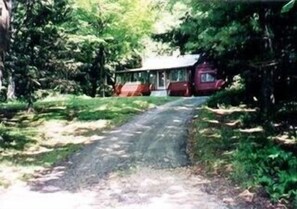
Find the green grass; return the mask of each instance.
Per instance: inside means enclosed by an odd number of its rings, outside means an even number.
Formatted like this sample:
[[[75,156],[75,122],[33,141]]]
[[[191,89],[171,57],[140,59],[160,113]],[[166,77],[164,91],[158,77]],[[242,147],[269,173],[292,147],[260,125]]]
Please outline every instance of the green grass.
[[[72,153],[76,151],[86,144],[91,143],[90,139],[95,138],[104,131],[127,121],[132,117],[146,110],[176,99],[171,97],[145,97],[123,98],[116,97],[108,98],[93,98],[68,95],[48,98],[34,103],[34,112],[27,112],[26,108],[26,104],[18,102],[8,103],[1,104],[0,111],[1,120],[0,129],[0,185],[7,186],[19,179],[23,180],[29,178],[35,171],[52,165],[66,158]],[[15,175],[9,175],[12,171]]]
[[[211,96],[207,103],[208,107],[201,108],[198,113],[199,115],[193,124],[193,136],[191,141],[192,157],[195,162],[201,166],[207,175],[211,174],[223,176],[230,179],[237,184],[253,192],[260,194],[264,194],[268,197],[275,203],[281,202],[281,204],[285,203],[289,208],[297,208],[297,139],[297,133],[296,129],[297,125],[297,103],[293,101],[284,101],[276,105],[274,114],[271,114],[264,117],[256,101],[250,101],[246,96],[244,84],[241,79],[237,79],[237,81],[224,90]],[[247,106],[256,108],[253,109],[247,109]],[[249,101],[249,104],[245,104],[244,101]]]
[[[207,175],[223,176],[230,179],[244,188],[248,188],[253,192],[262,191],[262,188],[274,203],[282,199],[283,202],[287,202],[292,208],[296,208],[297,204],[297,172],[297,156],[292,152],[274,142],[275,134],[257,124],[257,112],[241,107],[231,107],[224,109],[212,109],[204,107],[199,110],[197,118],[193,124],[192,151],[193,154],[192,159],[201,166]]]
[[[121,98],[117,97],[109,98],[101,98],[93,99],[89,98],[81,99],[74,97],[65,101],[53,102],[47,102],[41,101],[36,103],[35,108],[39,113],[34,119],[55,119],[74,120],[72,119],[81,120],[95,120],[106,119],[111,120],[114,122],[118,122],[120,117],[120,122],[126,118],[130,116],[152,107],[159,105],[172,100],[173,98],[166,97],[162,98],[147,97],[127,98]]]
[[[203,107],[199,111],[197,120],[193,124],[194,133],[193,144],[193,160],[203,166],[206,172],[215,175],[226,175],[226,170],[230,170],[232,165],[230,163],[232,152],[234,152],[234,147],[238,141],[239,136],[233,132],[231,128],[222,124],[230,122],[221,116],[214,113],[207,108]]]

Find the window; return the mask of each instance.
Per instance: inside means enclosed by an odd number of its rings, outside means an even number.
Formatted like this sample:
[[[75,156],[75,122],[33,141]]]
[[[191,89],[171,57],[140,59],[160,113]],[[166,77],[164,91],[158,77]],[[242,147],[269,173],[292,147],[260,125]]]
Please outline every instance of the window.
[[[134,74],[133,72],[132,78],[132,82],[141,82],[142,84],[147,83],[148,83],[148,73],[146,72],[135,72]]]
[[[170,71],[170,73],[169,77],[170,81],[187,81],[187,73],[186,69],[177,69]]]
[[[158,84],[157,83],[157,76],[156,72],[150,72],[149,79],[149,83],[150,83],[154,85]]]
[[[128,80],[129,82],[129,75],[124,73],[122,74],[117,74],[116,79],[116,83],[119,84],[123,84],[127,82]]]
[[[206,82],[214,82],[215,80],[215,74],[206,73],[202,73],[204,74],[201,74],[201,82],[205,83]]]

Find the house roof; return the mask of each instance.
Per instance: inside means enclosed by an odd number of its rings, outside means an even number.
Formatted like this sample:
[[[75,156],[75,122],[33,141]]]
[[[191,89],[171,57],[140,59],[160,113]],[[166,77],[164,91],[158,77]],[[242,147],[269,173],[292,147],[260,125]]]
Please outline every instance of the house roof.
[[[164,69],[164,70],[168,69],[181,68],[194,66],[198,61],[201,55],[197,54],[193,54],[195,55],[189,55],[169,56],[162,56],[151,58],[146,59],[144,60],[141,68],[129,69],[124,71],[120,71],[117,73],[124,72],[135,72],[142,71],[155,70],[159,70]]]

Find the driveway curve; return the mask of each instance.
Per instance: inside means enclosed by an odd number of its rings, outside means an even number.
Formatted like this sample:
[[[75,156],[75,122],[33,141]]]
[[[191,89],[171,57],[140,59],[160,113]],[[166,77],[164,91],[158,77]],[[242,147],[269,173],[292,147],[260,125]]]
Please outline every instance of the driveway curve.
[[[204,102],[206,97],[194,97],[192,98],[182,98],[151,110],[135,117],[132,121],[101,136],[100,139],[93,143],[88,145],[71,157],[65,165],[56,168],[56,170],[38,181],[43,183],[44,189],[47,187],[65,190],[75,191],[79,189],[91,187],[95,184],[99,182],[102,177],[114,171],[123,170],[133,167],[146,167],[158,169],[175,168],[187,166],[190,162],[186,153],[187,125],[188,121],[192,118],[195,108]],[[49,178],[50,174],[57,178]]]
[[[190,208],[211,208],[216,209],[225,208],[224,204],[214,196],[202,192],[200,187],[205,181],[189,174],[187,167],[190,163],[186,152],[187,124],[193,116],[196,108],[205,101],[206,97],[194,97],[190,98],[182,98],[150,110],[136,117],[128,123],[105,134],[70,157],[68,161],[56,167],[49,173],[42,176],[34,184],[20,190],[28,195],[26,199],[35,198],[36,208],[40,208],[36,202],[36,197],[43,199],[42,208],[47,208],[47,200],[53,209],[61,198],[65,204],[62,208],[90,208],[94,209],[105,208]],[[0,197],[0,209],[1,203],[6,203],[5,208],[18,208],[17,206],[13,207],[8,201],[10,197],[16,200],[8,194]],[[34,208],[31,201],[30,208]],[[27,208],[22,204],[20,208]],[[12,194],[18,193],[12,190]]]

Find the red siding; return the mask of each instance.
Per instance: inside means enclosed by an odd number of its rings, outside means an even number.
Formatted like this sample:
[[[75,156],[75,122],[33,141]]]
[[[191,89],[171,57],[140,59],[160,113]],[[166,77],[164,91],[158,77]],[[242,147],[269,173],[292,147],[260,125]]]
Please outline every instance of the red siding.
[[[136,96],[149,95],[150,93],[150,91],[149,84],[145,84],[131,83],[125,83],[121,89],[119,96]]]
[[[210,65],[206,63],[200,65],[198,65],[195,70],[194,79],[194,83],[195,93],[198,94],[205,94],[217,91],[218,90],[223,86],[224,82],[223,80],[218,80],[215,78],[216,79],[212,82],[202,82],[201,79],[201,75],[207,73],[217,75],[217,70],[215,69]]]
[[[185,81],[182,81],[178,82],[170,82],[169,86],[168,87],[168,92],[169,96],[191,96],[191,86],[189,82]]]

